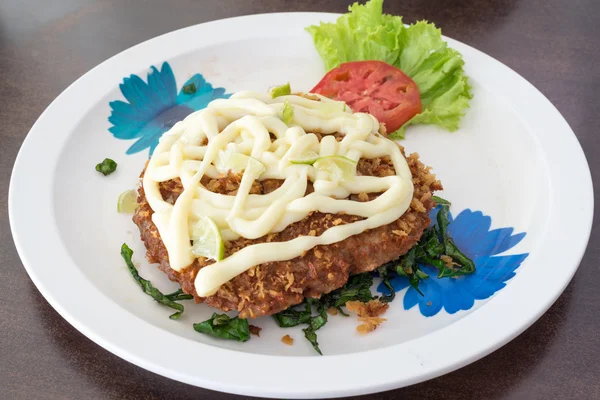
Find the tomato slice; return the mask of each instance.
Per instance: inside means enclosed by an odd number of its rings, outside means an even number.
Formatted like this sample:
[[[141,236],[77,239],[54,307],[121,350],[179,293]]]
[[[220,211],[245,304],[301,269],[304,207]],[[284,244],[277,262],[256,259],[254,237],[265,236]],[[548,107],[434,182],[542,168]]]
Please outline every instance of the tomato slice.
[[[385,124],[388,133],[395,131],[415,115],[422,112],[420,94],[416,83],[399,69],[381,61],[359,61],[345,63],[327,73],[322,79],[311,91],[333,99],[344,101],[355,112],[362,112],[369,113]]]

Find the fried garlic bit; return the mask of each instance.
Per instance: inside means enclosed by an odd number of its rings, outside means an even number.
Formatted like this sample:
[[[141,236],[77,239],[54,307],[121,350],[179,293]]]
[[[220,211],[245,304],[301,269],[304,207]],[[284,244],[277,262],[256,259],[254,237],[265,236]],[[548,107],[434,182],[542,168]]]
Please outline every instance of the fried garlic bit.
[[[379,325],[387,320],[386,318],[374,317],[360,317],[358,320],[363,323],[361,325],[357,326],[356,331],[363,335],[376,329]]]
[[[249,329],[250,333],[259,337],[260,337],[260,330],[261,332],[262,328],[253,325],[249,325]]]
[[[358,301],[350,301],[346,303],[346,307],[349,311],[357,313],[359,322],[363,322],[356,329],[359,333],[363,335],[376,329],[379,325],[388,320],[379,316],[386,312],[390,305],[380,301],[377,299],[365,303]]]
[[[286,335],[282,337],[281,340],[284,344],[292,346],[291,345],[293,344],[294,340],[290,335]]]
[[[339,314],[339,313],[338,309],[334,307],[331,307],[327,309],[327,313],[330,315],[335,316]]]

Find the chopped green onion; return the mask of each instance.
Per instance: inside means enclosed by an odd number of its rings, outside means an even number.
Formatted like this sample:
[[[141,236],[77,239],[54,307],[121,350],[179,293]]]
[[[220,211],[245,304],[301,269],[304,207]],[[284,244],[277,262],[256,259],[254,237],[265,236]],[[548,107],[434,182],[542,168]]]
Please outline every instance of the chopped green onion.
[[[192,82],[192,83],[185,85],[182,89],[183,93],[188,94],[192,94],[196,93],[197,89],[195,83]]]
[[[284,102],[284,106],[282,112],[282,120],[285,124],[289,125],[294,115],[294,110],[287,100]]]
[[[289,82],[285,84],[280,86],[274,87],[270,90],[270,94],[273,99],[281,96],[290,95],[291,93],[291,88]]]
[[[105,158],[102,162],[96,165],[95,169],[99,172],[106,176],[112,173],[116,170],[117,166],[117,164],[114,160],[107,158]]]

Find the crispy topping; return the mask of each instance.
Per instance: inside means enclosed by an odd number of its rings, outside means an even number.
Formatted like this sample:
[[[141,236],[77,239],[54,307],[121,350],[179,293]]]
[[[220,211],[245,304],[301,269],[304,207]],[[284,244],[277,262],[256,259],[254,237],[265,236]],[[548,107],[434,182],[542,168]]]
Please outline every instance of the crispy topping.
[[[334,307],[331,307],[327,309],[327,313],[333,316],[335,316],[339,314],[339,313],[338,309]]]
[[[389,307],[389,303],[384,303],[377,299],[365,303],[358,301],[350,301],[346,303],[346,308],[352,312],[356,312],[359,317],[377,317],[385,313]]]
[[[259,337],[260,337],[260,330],[261,332],[262,328],[253,325],[249,325],[249,329],[250,333]]]
[[[286,335],[282,337],[281,340],[284,344],[291,346],[293,344],[294,340],[290,335]]]
[[[358,320],[364,323],[356,327],[357,332],[363,335],[367,333],[375,330],[379,325],[388,320],[384,318],[374,317],[362,317]]]

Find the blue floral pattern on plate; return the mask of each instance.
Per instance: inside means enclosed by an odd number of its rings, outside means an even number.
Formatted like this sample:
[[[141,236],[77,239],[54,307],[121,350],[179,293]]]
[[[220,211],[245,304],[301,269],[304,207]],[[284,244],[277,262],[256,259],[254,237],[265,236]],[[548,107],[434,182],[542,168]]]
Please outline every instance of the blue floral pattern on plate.
[[[491,224],[491,218],[480,211],[472,211],[466,208],[454,220],[450,213],[450,224],[448,228],[448,232],[459,249],[474,261],[476,268],[475,273],[454,278],[437,278],[437,269],[430,266],[421,265],[422,271],[428,274],[429,278],[422,280],[419,284],[419,288],[424,295],[419,294],[410,284],[406,277],[396,276],[391,281],[392,286],[397,292],[408,287],[403,299],[404,309],[408,310],[418,305],[422,315],[429,317],[436,315],[443,308],[450,314],[473,307],[475,300],[482,300],[488,298],[507,285],[505,282],[515,276],[515,271],[527,257],[528,253],[509,255],[498,255],[517,245],[524,238],[525,233],[513,234],[514,228],[505,228],[490,230]],[[376,290],[386,295],[390,293],[381,283]],[[435,222],[439,208],[431,210],[430,219]]]
[[[151,156],[158,143],[160,136],[167,131],[177,122],[183,119],[192,112],[205,108],[213,100],[219,98],[227,98],[232,94],[226,94],[224,88],[215,88],[200,74],[196,74],[189,79],[178,93],[175,77],[168,62],[164,62],[160,70],[153,66],[147,76],[147,83],[134,73],[123,80],[119,87],[127,102],[119,100],[109,102],[112,112],[108,119],[112,126],[109,130],[116,138],[124,140],[138,139],[125,153],[133,154],[149,148]]]

